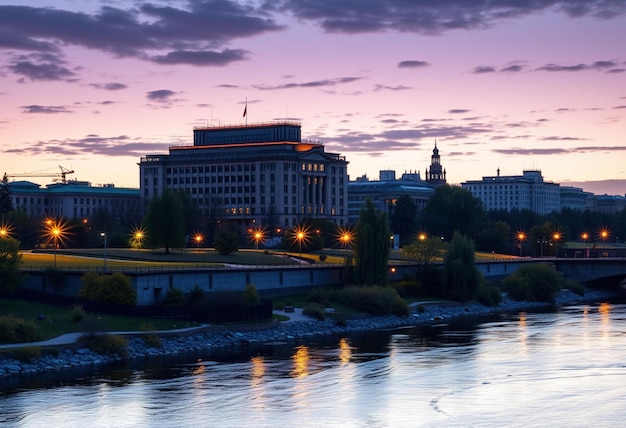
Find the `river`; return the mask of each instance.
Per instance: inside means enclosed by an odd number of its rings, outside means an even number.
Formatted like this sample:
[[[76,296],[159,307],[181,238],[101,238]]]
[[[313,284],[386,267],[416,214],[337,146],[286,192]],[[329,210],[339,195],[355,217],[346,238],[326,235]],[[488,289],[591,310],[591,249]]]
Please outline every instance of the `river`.
[[[188,355],[175,358],[121,364],[94,372],[77,372],[70,380],[48,376],[27,380],[0,394],[0,426],[5,427],[332,427],[513,427],[569,426],[618,427],[626,420],[626,304],[568,305],[550,313],[523,313],[471,320],[445,325],[363,333],[344,337],[322,338],[304,343],[275,343],[249,347],[226,355]]]

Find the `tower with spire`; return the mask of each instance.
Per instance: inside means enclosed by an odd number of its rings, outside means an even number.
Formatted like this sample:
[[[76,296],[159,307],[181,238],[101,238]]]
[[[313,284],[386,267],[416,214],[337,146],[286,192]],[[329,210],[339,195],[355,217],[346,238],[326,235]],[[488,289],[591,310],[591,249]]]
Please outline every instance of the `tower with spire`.
[[[440,158],[439,151],[437,147],[437,143],[435,140],[435,145],[431,159],[431,163],[430,168],[427,168],[425,172],[425,180],[430,184],[435,187],[440,186],[446,184],[446,170],[442,168]]]

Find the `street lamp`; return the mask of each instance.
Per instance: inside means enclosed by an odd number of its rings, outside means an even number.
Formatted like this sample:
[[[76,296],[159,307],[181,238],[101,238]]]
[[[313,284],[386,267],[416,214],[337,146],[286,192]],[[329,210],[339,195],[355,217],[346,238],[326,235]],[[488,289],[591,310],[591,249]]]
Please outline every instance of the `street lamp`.
[[[293,234],[294,237],[297,241],[299,245],[299,251],[300,259],[302,256],[302,242],[307,240],[308,238],[308,229],[303,226],[299,226],[294,229]]]
[[[518,232],[518,233],[517,237],[519,241],[520,253],[520,257],[522,257],[522,253],[523,241],[525,240],[526,236],[524,232]]]
[[[588,256],[587,239],[588,241],[589,235],[587,232],[583,232],[585,233],[582,233],[581,238],[583,239],[584,243],[584,252],[585,256],[583,257],[587,258]]]
[[[202,244],[204,237],[201,233],[196,233],[193,238],[193,239],[196,244],[197,248],[199,248],[200,244]]]
[[[65,231],[65,227],[63,223],[57,222],[50,218],[46,218],[45,222],[47,229],[47,233],[48,239],[52,239],[54,247],[54,267],[56,270],[57,264],[57,251],[59,240],[63,238]]]
[[[558,258],[558,242],[561,237],[561,234],[557,232],[553,234],[553,238],[555,242],[555,258]]]
[[[104,245],[104,249],[103,268],[104,272],[106,272],[107,268],[107,237],[106,232],[101,232],[100,234],[103,239]]]

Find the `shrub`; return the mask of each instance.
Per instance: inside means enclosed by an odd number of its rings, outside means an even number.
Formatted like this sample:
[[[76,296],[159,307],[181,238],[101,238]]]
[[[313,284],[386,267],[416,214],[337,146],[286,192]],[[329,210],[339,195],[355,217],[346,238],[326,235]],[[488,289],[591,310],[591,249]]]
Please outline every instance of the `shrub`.
[[[239,240],[237,234],[233,232],[225,230],[221,230],[215,233],[214,240],[214,246],[217,252],[221,255],[228,255],[239,250]]]
[[[321,303],[326,301],[339,303],[353,308],[357,310],[376,315],[388,315],[392,314],[400,316],[404,316],[408,315],[409,311],[407,304],[392,287],[370,286],[351,286],[342,289],[322,288],[311,290],[307,295],[307,300],[318,303]]]
[[[41,357],[41,348],[38,346],[26,346],[9,352],[10,357],[22,362],[28,363]]]
[[[248,304],[253,304],[251,305],[258,304],[260,301],[260,296],[256,288],[253,284],[247,284],[245,289],[244,292],[243,298],[245,303]]]
[[[183,291],[177,288],[169,288],[164,298],[163,302],[165,305],[178,306],[182,305],[185,300]]]
[[[73,305],[70,311],[70,316],[73,322],[79,322],[83,320],[86,314],[84,309],[81,305],[77,304],[76,304],[74,305]]]
[[[33,342],[38,340],[38,334],[36,326],[33,322],[18,318],[12,315],[6,315],[4,316],[0,316],[0,343],[14,343]]]
[[[127,339],[120,335],[104,334],[95,334],[93,335],[89,335],[87,341],[87,347],[95,353],[106,355],[115,355],[126,356],[128,352],[128,343]]]
[[[320,256],[319,254],[319,259],[321,262],[325,262],[327,258],[327,255],[325,254],[321,254]]]
[[[496,286],[483,284],[479,287],[477,295],[477,301],[486,306],[497,306],[502,300],[502,296],[500,290]]]
[[[188,303],[192,304],[201,302],[203,300],[204,296],[204,291],[196,284],[191,290],[189,294],[187,299]]]
[[[401,297],[406,298],[412,297],[416,297],[420,296],[421,289],[419,283],[414,280],[405,280],[392,283],[391,286]]]
[[[154,326],[150,323],[144,323],[140,326],[143,332],[144,330],[143,339],[146,345],[153,348],[162,348],[162,343],[161,339],[155,332]]]
[[[321,321],[325,319],[326,314],[324,308],[320,303],[310,302],[305,305],[302,313],[305,315],[311,316]]]
[[[541,264],[525,265],[521,267],[514,273],[505,278],[502,283],[503,289],[511,295],[515,300],[522,300],[548,302],[553,302],[556,294],[562,287],[563,281],[563,277],[554,268],[547,264]]]
[[[83,285],[79,291],[78,296],[85,299],[97,301],[103,303],[109,303],[125,305],[132,305],[136,304],[136,292],[132,286],[130,277],[118,272],[108,275],[100,275],[93,272],[89,272],[82,276]]]

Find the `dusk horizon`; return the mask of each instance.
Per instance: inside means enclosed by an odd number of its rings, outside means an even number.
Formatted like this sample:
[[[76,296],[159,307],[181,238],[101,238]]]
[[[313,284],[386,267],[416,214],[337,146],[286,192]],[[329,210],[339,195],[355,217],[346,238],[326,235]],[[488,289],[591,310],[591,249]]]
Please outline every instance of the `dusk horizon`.
[[[146,155],[167,153],[170,145],[193,144],[193,127],[291,120],[301,122],[303,139],[320,140],[328,151],[347,157],[350,180],[364,175],[377,180],[380,169],[424,174],[436,143],[450,185],[497,175],[520,175],[528,169],[540,170],[545,180],[599,194],[625,195],[626,54],[622,45],[626,34],[626,3],[622,1],[547,0],[476,5],[458,0],[441,2],[365,1],[352,4],[327,0],[302,1],[158,0],[129,4],[121,1],[32,0],[25,6],[0,1],[0,80],[2,159],[0,174],[59,172],[59,165],[75,171],[67,178],[126,187],[139,187],[139,159]],[[17,177],[45,185],[51,178]]]

